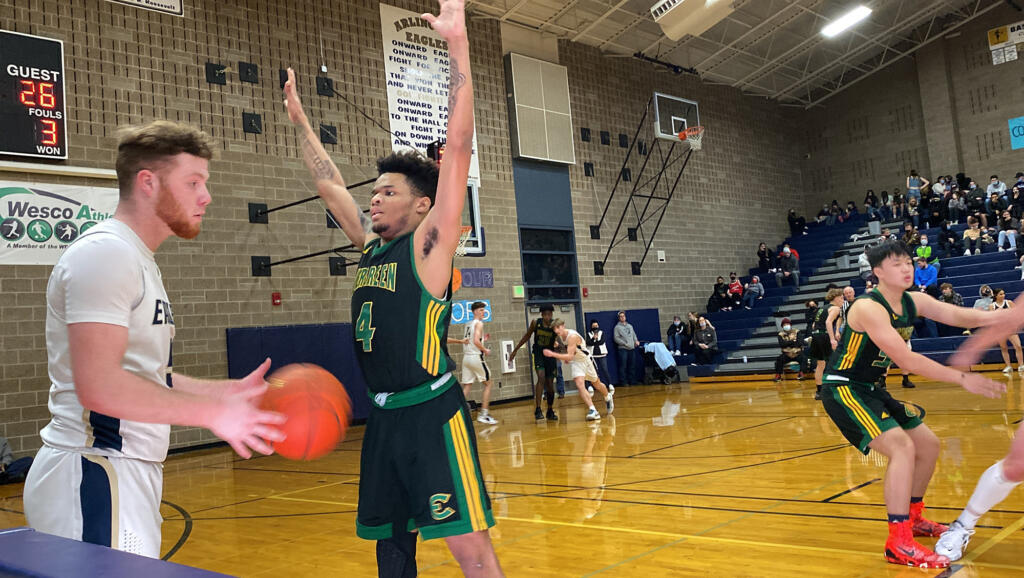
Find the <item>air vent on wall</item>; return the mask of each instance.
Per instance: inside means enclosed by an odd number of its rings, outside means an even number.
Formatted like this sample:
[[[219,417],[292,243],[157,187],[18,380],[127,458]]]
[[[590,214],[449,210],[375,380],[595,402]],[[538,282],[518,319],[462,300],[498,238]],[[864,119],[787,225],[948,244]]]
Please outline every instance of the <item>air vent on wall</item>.
[[[575,164],[571,115],[566,67],[514,53],[505,55],[506,81],[514,157],[548,161],[565,164]]]
[[[664,33],[672,40],[679,40],[687,35],[697,36],[709,29],[733,12],[733,0],[662,0],[655,3],[651,8],[652,17],[659,25]]]

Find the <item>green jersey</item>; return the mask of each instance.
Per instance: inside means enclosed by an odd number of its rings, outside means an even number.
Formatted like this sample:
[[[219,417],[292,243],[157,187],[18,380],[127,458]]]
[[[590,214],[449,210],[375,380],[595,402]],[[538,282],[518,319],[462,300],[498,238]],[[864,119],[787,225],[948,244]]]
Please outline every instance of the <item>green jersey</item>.
[[[827,365],[825,382],[831,376],[842,376],[853,382],[872,384],[887,372],[892,362],[887,355],[878,348],[866,333],[855,331],[847,324],[844,328],[839,344],[833,353]],[[903,292],[901,300],[903,315],[896,315],[880,292],[874,290],[856,299],[867,299],[872,300],[882,305],[888,312],[892,326],[898,331],[905,341],[909,341],[913,332],[917,311],[913,300],[909,292]]]
[[[456,366],[447,351],[447,336],[451,310],[451,283],[444,300],[435,298],[423,286],[415,267],[413,234],[409,233],[384,244],[378,237],[365,247],[357,270],[351,306],[356,355],[369,390],[374,393],[403,391],[436,379]]]
[[[545,326],[543,318],[539,318],[535,320],[534,343],[533,347],[536,354],[541,355],[544,349],[553,349],[556,339],[556,335],[550,324]]]
[[[814,314],[811,329],[811,334],[827,334],[826,323],[829,311],[834,306],[830,303],[826,303],[825,306],[817,308]]]

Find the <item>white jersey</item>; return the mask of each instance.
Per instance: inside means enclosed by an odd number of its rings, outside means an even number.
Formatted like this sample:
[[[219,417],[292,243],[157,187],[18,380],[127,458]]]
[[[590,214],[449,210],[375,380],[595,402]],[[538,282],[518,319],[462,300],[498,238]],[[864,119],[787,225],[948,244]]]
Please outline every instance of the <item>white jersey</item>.
[[[464,356],[480,356],[484,353],[474,344],[475,331],[478,326],[482,327],[484,321],[473,319],[465,324],[464,331],[464,338],[468,342],[464,344],[463,353]],[[483,340],[481,336],[481,343]]]
[[[586,347],[586,342],[580,334],[574,330],[570,329],[566,329],[568,333],[565,340],[567,346],[577,338],[579,339],[579,343],[576,347],[575,355],[570,363],[585,363],[591,359],[591,352]]]
[[[40,434],[45,445],[63,450],[160,462],[166,458],[169,442],[170,426],[122,420],[83,409],[77,396],[71,370],[68,339],[68,324],[91,322],[122,326],[128,328],[128,343],[121,365],[127,371],[161,386],[171,386],[171,343],[174,336],[173,317],[160,273],[152,253],[130,227],[114,219],[108,219],[85,233],[66,250],[52,271],[47,288],[46,336],[48,355],[48,371],[51,382],[48,406],[53,418]]]

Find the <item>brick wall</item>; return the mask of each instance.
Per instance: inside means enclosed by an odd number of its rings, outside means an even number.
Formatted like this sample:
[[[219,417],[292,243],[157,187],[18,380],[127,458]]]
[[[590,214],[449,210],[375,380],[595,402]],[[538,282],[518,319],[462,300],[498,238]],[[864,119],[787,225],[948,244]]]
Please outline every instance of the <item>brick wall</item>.
[[[285,203],[313,194],[282,104],[277,69],[294,66],[311,120],[339,125],[339,145],[326,147],[350,183],[374,176],[373,160],[389,148],[387,136],[339,98],[317,97],[312,82],[323,57],[336,88],[378,120],[387,118],[378,4],[364,0],[341,2],[249,0],[187,2],[184,19],[95,0],[0,0],[0,28],[64,40],[71,153],[68,165],[112,169],[116,127],[163,117],[198,124],[220,143],[209,186],[215,198],[196,241],[168,240],[157,254],[176,317],[175,370],[201,378],[226,376],[225,328],[347,321],[352,277],[329,277],[325,257],[277,267],[270,278],[250,277],[250,255],[263,254],[278,259],[345,244],[341,231],[325,229],[322,208],[317,202],[271,214],[269,226],[248,224],[247,202]],[[800,113],[723,87],[701,85],[694,77],[666,75],[632,59],[606,58],[592,48],[562,42],[561,63],[568,66],[579,164],[571,168],[581,279],[592,291],[585,310],[659,306],[665,320],[683,309],[702,309],[715,275],[752,266],[758,240],[776,243],[786,236],[785,209],[803,203],[800,167]],[[653,90],[698,100],[708,133],[704,151],[690,163],[653,247],[667,251],[668,263],[658,264],[652,254],[641,278],[630,276],[628,262],[639,257],[637,244],[627,244],[613,252],[606,277],[593,277],[591,262],[603,255],[607,244],[589,240],[589,225],[596,223],[625,149],[578,142],[579,126],[631,136]],[[471,52],[476,92],[476,120],[482,177],[481,213],[488,240],[487,257],[463,259],[459,266],[494,268],[496,288],[474,291],[472,297],[491,299],[495,320],[488,328],[493,340],[518,339],[524,328],[523,303],[512,301],[510,286],[521,281],[499,24],[491,19],[470,19]],[[0,266],[0,431],[22,455],[39,447],[38,430],[47,422],[47,376],[43,327],[48,266]],[[520,356],[517,373],[498,376],[498,399],[530,394],[526,356]],[[113,187],[113,182],[6,172],[2,179]],[[194,428],[174,428],[173,447],[213,441],[210,433]],[[203,67],[208,60],[229,66],[226,86],[206,84]],[[241,131],[242,111],[263,114],[264,134],[248,135]],[[237,62],[256,62],[261,76],[258,85],[239,82]],[[431,1],[393,0],[393,4],[419,12],[436,8]],[[596,178],[583,177],[583,161],[596,163]],[[271,307],[270,292],[281,291],[285,304]],[[359,202],[369,201],[366,189],[354,191]],[[621,198],[611,208],[614,217],[622,210]]]

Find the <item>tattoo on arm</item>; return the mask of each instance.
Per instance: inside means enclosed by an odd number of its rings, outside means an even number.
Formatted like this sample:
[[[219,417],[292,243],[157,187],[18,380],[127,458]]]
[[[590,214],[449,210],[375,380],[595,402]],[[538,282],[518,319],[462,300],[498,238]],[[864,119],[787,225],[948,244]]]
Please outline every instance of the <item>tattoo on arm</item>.
[[[454,57],[450,59],[450,75],[448,101],[448,113],[450,118],[457,102],[457,93],[466,82],[466,76],[459,71],[459,66],[457,61]]]
[[[308,136],[303,136],[302,147],[304,155],[313,177],[315,181],[332,179],[335,173],[330,159],[320,156],[316,148]]]
[[[432,227],[425,234],[423,250],[423,257],[426,258],[432,251],[438,242],[439,232],[436,227]]]

